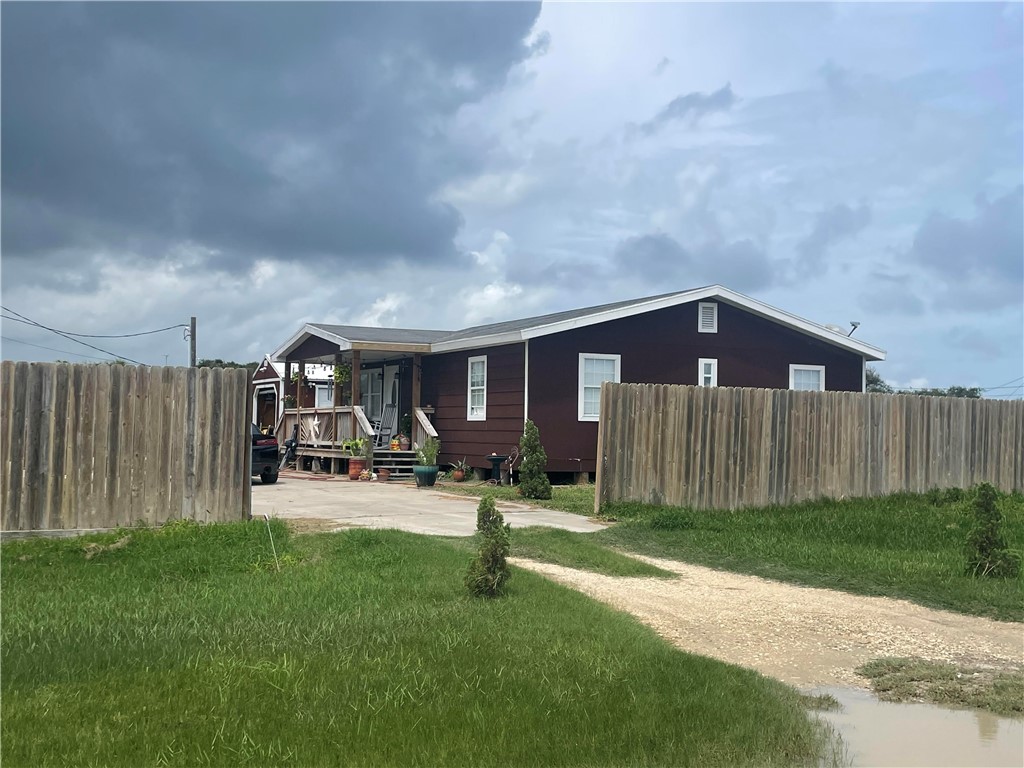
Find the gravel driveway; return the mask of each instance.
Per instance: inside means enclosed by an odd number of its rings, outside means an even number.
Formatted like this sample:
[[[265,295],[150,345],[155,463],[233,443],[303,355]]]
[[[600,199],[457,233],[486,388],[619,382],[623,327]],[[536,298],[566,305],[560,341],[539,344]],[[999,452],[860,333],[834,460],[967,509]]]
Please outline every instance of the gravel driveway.
[[[289,520],[295,529],[306,531],[334,531],[349,527],[395,528],[416,533],[452,536],[469,536],[475,533],[478,498],[443,494],[443,488],[417,488],[406,482],[353,482],[346,478],[290,472],[282,474],[275,485],[263,485],[256,481],[252,485],[252,514],[257,517],[264,514]],[[580,532],[591,532],[603,529],[605,525],[574,514],[499,500],[497,506],[512,527],[545,526]]]
[[[903,600],[861,596],[824,589],[798,586],[671,561],[642,557],[646,561],[677,574],[677,579],[611,577],[550,564],[516,559],[515,564],[542,574],[637,617],[681,649],[747,667],[801,688],[821,686],[869,686],[853,669],[872,659],[884,656],[917,656],[932,660],[958,661],[1008,667],[1024,664],[1024,625],[992,620],[925,608]]]

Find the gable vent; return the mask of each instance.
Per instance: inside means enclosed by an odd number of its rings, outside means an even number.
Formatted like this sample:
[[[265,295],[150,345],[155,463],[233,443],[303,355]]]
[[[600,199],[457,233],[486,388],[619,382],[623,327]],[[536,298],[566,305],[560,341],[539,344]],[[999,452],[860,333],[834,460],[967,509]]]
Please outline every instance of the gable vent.
[[[700,302],[698,314],[698,331],[704,333],[717,333],[718,304],[713,302]]]

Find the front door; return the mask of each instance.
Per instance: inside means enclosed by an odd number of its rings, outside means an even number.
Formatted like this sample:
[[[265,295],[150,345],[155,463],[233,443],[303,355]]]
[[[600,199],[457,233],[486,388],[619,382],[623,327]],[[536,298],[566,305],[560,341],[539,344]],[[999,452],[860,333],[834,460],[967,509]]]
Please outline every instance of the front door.
[[[383,373],[380,368],[363,370],[360,375],[360,385],[361,405],[367,418],[371,421],[379,419],[381,414],[382,406]]]

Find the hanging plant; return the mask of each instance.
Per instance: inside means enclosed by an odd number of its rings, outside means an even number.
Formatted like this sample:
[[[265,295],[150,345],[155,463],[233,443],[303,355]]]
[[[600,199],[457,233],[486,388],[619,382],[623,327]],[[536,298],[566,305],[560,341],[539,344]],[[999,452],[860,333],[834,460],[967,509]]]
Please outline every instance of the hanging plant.
[[[300,381],[301,377],[301,373],[297,370],[292,373],[291,378],[292,384],[296,384]]]
[[[334,382],[337,384],[344,384],[350,380],[352,370],[350,364],[344,363],[334,365],[333,376]]]

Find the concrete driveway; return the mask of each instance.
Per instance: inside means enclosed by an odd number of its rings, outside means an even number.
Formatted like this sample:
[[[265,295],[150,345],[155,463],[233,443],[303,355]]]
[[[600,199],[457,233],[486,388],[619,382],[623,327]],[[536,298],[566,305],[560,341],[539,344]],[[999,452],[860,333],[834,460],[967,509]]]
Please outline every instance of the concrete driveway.
[[[395,528],[416,533],[455,536],[469,536],[475,532],[478,498],[452,495],[431,489],[419,489],[406,482],[354,482],[347,479],[319,476],[305,477],[284,472],[275,485],[262,485],[257,479],[252,485],[252,513],[254,517],[264,515],[297,521],[321,521],[317,527],[322,530],[339,530],[346,527]],[[594,532],[606,527],[575,514],[533,507],[526,504],[498,501],[497,506],[512,527],[545,526],[580,532]]]

